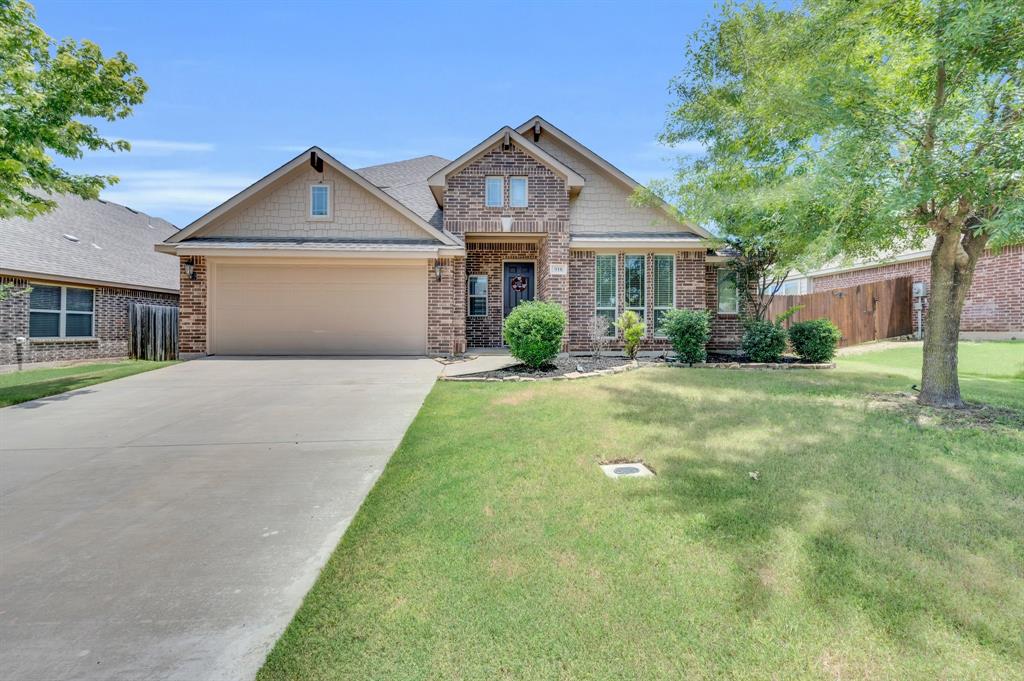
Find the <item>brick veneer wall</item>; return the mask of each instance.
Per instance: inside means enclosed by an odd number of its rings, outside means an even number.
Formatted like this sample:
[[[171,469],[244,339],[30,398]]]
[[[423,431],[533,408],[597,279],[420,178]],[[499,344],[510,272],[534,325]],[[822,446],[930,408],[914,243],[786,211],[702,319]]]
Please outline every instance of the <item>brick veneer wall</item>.
[[[718,314],[717,279],[717,271],[719,267],[709,263],[705,268],[705,281],[706,309],[712,311],[712,336],[707,348],[717,350],[733,350],[738,349],[742,332],[742,326],[740,315],[724,314]]]
[[[1024,244],[1005,248],[997,254],[989,251],[979,260],[961,318],[961,332],[1024,333]],[[825,291],[911,275],[914,282],[925,282],[930,288],[930,259],[926,259],[882,265],[878,267],[813,277],[813,292]],[[916,313],[913,317],[914,330],[918,331]],[[927,312],[927,297],[924,306]]]
[[[564,179],[513,144],[509,150],[502,150],[500,144],[447,178],[444,202],[444,227],[455,235],[470,232],[502,232],[501,217],[513,217],[512,232],[568,232],[568,190]],[[528,180],[528,206],[524,208],[508,207],[508,176],[526,176]],[[488,175],[505,177],[503,207],[486,207],[485,202],[485,179]]]
[[[178,295],[127,288],[109,287],[94,287],[94,300],[93,337],[85,339],[57,339],[49,340],[29,338],[29,317],[30,295],[24,292],[29,285],[27,280],[19,278],[0,278],[0,282],[11,283],[14,287],[5,300],[0,301],[0,365],[115,358],[128,357],[127,305],[135,302],[156,305],[178,305]],[[54,281],[53,285],[83,286],[66,282]],[[17,344],[14,340],[19,336],[27,338],[27,343]]]
[[[205,354],[207,350],[207,290],[208,268],[205,256],[180,256],[180,292],[179,331],[179,352],[184,355],[193,354]],[[185,265],[190,262],[193,264],[195,279],[190,279],[185,272]]]
[[[503,262],[536,262],[535,269],[539,269],[539,253],[538,244],[531,242],[514,243],[504,242],[475,243],[471,242],[466,244],[467,254],[465,271],[468,283],[468,275],[484,275],[488,276],[487,315],[480,317],[465,316],[465,339],[468,347],[500,347],[503,343],[502,331],[504,299]],[[468,289],[464,288],[460,293],[464,301],[468,295]],[[535,295],[538,291],[537,273],[535,271]]]
[[[570,255],[569,263],[570,283],[568,311],[568,350],[583,352],[591,349],[590,325],[595,313],[595,264],[596,252],[573,250]],[[677,251],[675,255],[675,305],[677,309],[705,309],[711,299],[717,304],[717,297],[709,298],[706,294],[705,254],[701,251]],[[647,253],[646,292],[646,320],[653,320],[654,312],[653,253]],[[624,261],[627,252],[617,253],[617,302],[619,315],[624,309],[625,298]],[[649,322],[646,337],[641,346],[641,350],[666,350],[671,347],[667,339],[655,338],[653,325]],[[624,345],[619,333],[615,338],[608,341],[606,346],[610,349],[621,349]],[[720,334],[718,339],[721,347],[727,347],[728,335]],[[713,324],[724,330],[727,326],[716,316]],[[630,255],[639,254],[631,250]]]
[[[426,274],[428,281],[428,319],[427,350],[429,354],[448,355],[460,354],[466,350],[466,300],[467,258],[463,257],[429,259]],[[439,282],[436,272],[437,263],[441,263],[441,277]]]

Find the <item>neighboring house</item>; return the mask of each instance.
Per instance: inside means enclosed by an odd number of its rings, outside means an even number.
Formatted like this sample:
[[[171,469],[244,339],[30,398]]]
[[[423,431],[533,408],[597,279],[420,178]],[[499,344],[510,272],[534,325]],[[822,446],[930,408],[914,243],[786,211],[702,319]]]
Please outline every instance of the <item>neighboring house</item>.
[[[178,231],[170,223],[113,203],[84,200],[75,196],[58,196],[56,208],[33,219],[0,219],[0,283],[13,284],[0,302],[0,365],[126,357],[128,352],[127,308],[129,301],[176,306],[178,302],[178,269],[175,262],[153,251],[154,245]]]
[[[978,262],[961,318],[961,337],[967,339],[1024,339],[1024,245],[1016,245],[996,251],[986,250]],[[834,263],[817,270],[791,275],[782,285],[778,293],[795,295],[833,290],[877,281],[910,276],[914,284],[923,284],[922,311],[926,315],[930,291],[930,257],[934,240],[930,238],[920,248],[904,251],[890,257],[855,262],[851,264]],[[916,313],[913,318],[915,334],[919,331]]]
[[[721,267],[725,259],[709,252],[709,234],[698,226],[677,222],[669,206],[635,207],[630,199],[638,183],[544,119],[536,116],[517,128],[504,127],[454,161],[432,156],[353,170],[314,146],[157,246],[157,250],[176,255],[181,262],[181,353],[186,354],[458,354],[469,348],[501,347],[504,316],[520,301],[536,298],[560,303],[568,313],[567,350],[589,349],[593,318],[605,319],[612,347],[622,347],[610,322],[625,310],[634,309],[649,323],[645,349],[668,348],[654,328],[665,311],[676,307],[713,311],[713,347],[734,347],[739,333],[735,279]]]

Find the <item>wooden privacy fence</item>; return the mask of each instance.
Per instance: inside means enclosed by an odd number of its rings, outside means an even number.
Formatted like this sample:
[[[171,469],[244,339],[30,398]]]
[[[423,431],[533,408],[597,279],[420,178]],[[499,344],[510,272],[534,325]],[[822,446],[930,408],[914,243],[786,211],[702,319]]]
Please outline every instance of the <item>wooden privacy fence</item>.
[[[801,309],[785,322],[786,329],[795,322],[825,317],[831,320],[842,332],[841,346],[855,345],[864,342],[906,335],[913,333],[912,316],[912,277],[903,277],[844,288],[802,295],[776,296],[769,307],[768,316],[772,319],[794,306],[803,305]]]
[[[149,305],[131,302],[128,306],[129,354],[131,358],[149,360],[172,360],[178,357],[178,324],[179,312],[176,306]]]

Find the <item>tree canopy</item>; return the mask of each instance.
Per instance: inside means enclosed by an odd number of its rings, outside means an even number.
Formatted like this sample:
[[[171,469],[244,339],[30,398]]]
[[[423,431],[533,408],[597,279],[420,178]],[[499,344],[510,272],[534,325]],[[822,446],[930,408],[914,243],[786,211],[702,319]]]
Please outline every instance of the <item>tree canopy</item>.
[[[89,41],[77,42],[68,38],[57,43],[35,24],[33,7],[23,0],[0,0],[0,217],[20,216],[32,217],[53,207],[44,193],[71,193],[87,198],[96,198],[102,188],[117,180],[110,176],[71,173],[55,166],[51,153],[68,158],[80,158],[85,150],[129,150],[127,141],[106,139],[95,125],[99,120],[112,121],[130,116],[134,106],[142,102],[147,86],[136,74],[136,67],[122,51],[105,58],[99,46]]]
[[[926,333],[925,386],[927,392],[930,361],[952,363],[955,384],[955,333],[975,262],[986,247],[1024,242],[1024,5],[1018,0],[805,0],[791,9],[754,2],[730,2],[690,40],[688,66],[671,85],[675,98],[663,136],[666,144],[695,139],[705,143],[707,155],[683,165],[675,190],[688,217],[713,221],[726,233],[764,235],[788,258],[816,264],[837,257],[869,257],[922,244],[927,236],[935,236],[929,325],[938,324],[930,339],[943,347],[930,348]],[[959,403],[956,385],[943,400]]]

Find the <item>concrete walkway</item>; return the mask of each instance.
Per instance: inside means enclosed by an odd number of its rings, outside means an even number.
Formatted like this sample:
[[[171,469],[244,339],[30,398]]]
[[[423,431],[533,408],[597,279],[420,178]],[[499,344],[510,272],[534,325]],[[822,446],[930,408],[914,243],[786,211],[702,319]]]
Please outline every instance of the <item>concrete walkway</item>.
[[[190,681],[251,679],[291,617],[417,412],[440,370],[431,359],[225,358],[190,362],[0,410],[0,677],[22,681],[88,679],[178,679]]]
[[[485,354],[479,354],[467,353],[467,358],[444,366],[442,374],[449,377],[460,376],[500,369],[520,363],[505,351],[492,351]]]

